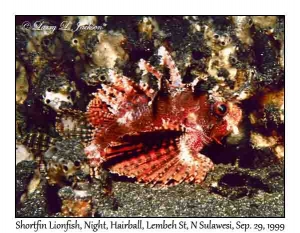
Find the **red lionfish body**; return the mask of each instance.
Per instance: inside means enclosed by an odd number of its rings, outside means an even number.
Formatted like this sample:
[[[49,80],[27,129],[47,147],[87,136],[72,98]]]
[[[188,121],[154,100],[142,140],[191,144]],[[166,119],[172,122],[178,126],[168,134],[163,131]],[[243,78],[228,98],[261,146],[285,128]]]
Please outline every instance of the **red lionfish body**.
[[[105,163],[111,172],[130,177],[135,177],[137,181],[149,183],[176,184],[183,181],[201,183],[207,174],[213,167],[212,161],[200,152],[204,146],[210,143],[214,140],[220,143],[220,139],[232,131],[237,129],[237,125],[241,118],[241,110],[234,103],[221,101],[221,98],[206,94],[198,95],[194,93],[195,81],[191,84],[183,84],[179,73],[170,55],[164,47],[160,47],[158,53],[161,58],[161,64],[169,69],[169,79],[165,79],[161,73],[144,60],[139,61],[139,68],[146,73],[151,73],[158,80],[158,91],[151,89],[147,83],[137,83],[124,76],[118,74],[111,70],[109,74],[112,84],[102,85],[89,105],[86,113],[88,120],[94,127],[93,141],[85,150],[92,166],[99,166]]]

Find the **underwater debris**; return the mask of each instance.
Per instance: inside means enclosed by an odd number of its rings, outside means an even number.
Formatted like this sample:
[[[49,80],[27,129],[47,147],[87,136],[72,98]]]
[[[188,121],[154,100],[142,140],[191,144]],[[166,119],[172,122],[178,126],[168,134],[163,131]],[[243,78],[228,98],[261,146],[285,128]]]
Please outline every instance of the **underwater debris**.
[[[27,147],[19,142],[17,142],[16,147],[16,164],[17,164],[22,161],[29,161],[34,159],[34,156],[33,155]]]
[[[110,78],[109,80],[108,69],[99,67],[96,68],[92,69],[91,68],[88,72],[84,73],[80,76],[81,78],[87,85],[92,86],[96,86],[101,84],[102,83],[106,84],[111,82]]]
[[[48,216],[47,203],[47,197],[45,193],[45,191],[39,189],[35,191],[34,191],[22,205],[18,209],[16,213],[16,217],[46,217]]]
[[[124,62],[128,59],[128,55],[127,54],[121,46],[123,41],[125,40],[125,38],[122,34],[118,33],[110,33],[100,32],[98,36],[98,39],[99,43],[95,46],[94,51],[91,55],[92,56],[92,60],[95,65],[99,67],[109,68],[113,68],[115,65],[118,59],[119,62]]]
[[[29,87],[28,85],[27,74],[25,68],[17,60],[16,67],[16,103],[19,104],[23,104],[27,97]]]
[[[284,121],[284,90],[282,89],[278,91],[269,91],[265,93],[258,98],[258,105],[256,109],[251,113],[249,117],[252,125],[257,126],[259,126],[271,129],[277,128],[282,125],[283,125]]]
[[[92,209],[91,204],[91,195],[89,195],[87,191],[83,190],[74,190],[70,187],[69,186],[65,186],[59,190],[58,194],[62,201],[61,211],[61,215],[64,216],[71,217],[69,216],[76,217],[86,217],[91,216]]]
[[[265,169],[261,169],[262,173],[258,175],[250,169],[240,168],[233,167],[225,165],[219,165],[214,174],[209,174],[208,181],[210,185],[210,191],[219,195],[228,197],[229,199],[234,200],[245,197],[252,197],[259,194],[261,191],[265,192],[270,193],[274,191],[274,184],[272,184],[272,180],[278,179],[278,177],[283,176],[280,166],[273,165],[273,172],[268,171]],[[276,185],[283,185],[283,183],[280,183]]]
[[[20,200],[21,196],[27,189],[27,187],[35,172],[35,170],[37,167],[37,163],[34,161],[25,161],[25,160],[18,163],[17,162],[16,169],[16,202],[17,204]]]
[[[46,163],[46,170],[48,183],[51,185],[57,184],[55,185],[63,186],[67,184],[72,184],[82,179],[86,179],[89,174],[89,168],[86,162],[86,158],[83,152],[84,147],[78,140],[72,139],[61,141],[56,142],[54,146],[50,147],[44,154],[43,158]]]

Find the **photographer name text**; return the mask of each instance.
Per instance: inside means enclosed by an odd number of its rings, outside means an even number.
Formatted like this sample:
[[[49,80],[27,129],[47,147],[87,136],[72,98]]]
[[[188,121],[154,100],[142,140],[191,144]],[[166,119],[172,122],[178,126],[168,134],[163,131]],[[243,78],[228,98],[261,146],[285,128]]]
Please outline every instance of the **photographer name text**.
[[[53,33],[58,30],[61,31],[77,32],[78,31],[86,31],[103,30],[103,29],[105,25],[95,25],[90,23],[84,24],[80,22],[76,23],[74,23],[70,21],[63,21],[59,26],[55,25],[51,25],[47,22],[43,21],[38,21],[32,22],[26,21],[21,24],[24,29],[36,31],[43,31],[49,33]]]

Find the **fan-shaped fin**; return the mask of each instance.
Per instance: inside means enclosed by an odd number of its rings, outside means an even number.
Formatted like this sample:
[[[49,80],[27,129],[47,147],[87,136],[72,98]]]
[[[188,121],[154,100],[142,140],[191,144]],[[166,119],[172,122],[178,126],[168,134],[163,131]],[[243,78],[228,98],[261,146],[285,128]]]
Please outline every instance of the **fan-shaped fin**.
[[[158,148],[145,152],[143,144],[129,145],[123,145],[118,148],[108,148],[106,152],[107,153],[106,158],[114,158],[123,156],[126,153],[122,160],[108,167],[113,173],[137,178],[137,182],[142,182],[155,184],[159,183],[165,185],[182,183],[183,181],[201,183],[204,179],[208,171],[213,168],[213,163],[209,158],[201,154],[192,152],[187,150],[181,150],[181,147],[177,147],[177,141],[173,141],[173,144],[161,144]]]

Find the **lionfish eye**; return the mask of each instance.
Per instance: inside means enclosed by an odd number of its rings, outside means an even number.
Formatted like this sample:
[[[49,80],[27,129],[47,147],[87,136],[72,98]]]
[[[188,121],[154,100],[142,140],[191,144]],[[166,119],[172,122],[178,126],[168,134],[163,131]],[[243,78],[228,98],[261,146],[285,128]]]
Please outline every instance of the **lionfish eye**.
[[[226,103],[218,102],[214,105],[214,113],[218,115],[218,116],[222,116],[226,115],[226,114],[228,111],[228,107]]]

